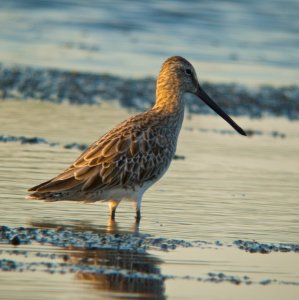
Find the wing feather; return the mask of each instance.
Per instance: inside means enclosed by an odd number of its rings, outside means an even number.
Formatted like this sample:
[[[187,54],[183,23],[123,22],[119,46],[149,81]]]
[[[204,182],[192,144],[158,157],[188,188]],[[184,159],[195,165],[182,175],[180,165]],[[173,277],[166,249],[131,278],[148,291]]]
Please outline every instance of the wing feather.
[[[73,177],[72,178],[64,179],[63,180],[51,181],[47,183],[42,185],[41,187],[36,189],[35,191],[40,192],[51,192],[54,190],[55,192],[59,192],[63,191],[68,190],[78,185],[78,181]]]
[[[163,134],[157,128],[159,124],[153,123],[153,120],[147,119],[141,114],[134,117],[124,122],[109,132],[83,152],[73,164],[62,173],[51,180],[30,189],[30,191],[47,192],[52,192],[65,191],[76,188],[85,192],[102,189],[108,189],[118,186],[124,188],[135,188],[137,184],[140,186],[147,181],[153,181],[159,178],[171,161],[172,156],[170,152],[174,154],[175,148],[175,143],[169,136],[173,134],[172,130],[163,130]]]
[[[92,174],[92,176],[87,177],[87,178],[82,187],[82,191],[87,191],[94,190],[94,189],[99,187],[102,183],[102,181],[99,175],[100,174],[94,173],[96,174]]]

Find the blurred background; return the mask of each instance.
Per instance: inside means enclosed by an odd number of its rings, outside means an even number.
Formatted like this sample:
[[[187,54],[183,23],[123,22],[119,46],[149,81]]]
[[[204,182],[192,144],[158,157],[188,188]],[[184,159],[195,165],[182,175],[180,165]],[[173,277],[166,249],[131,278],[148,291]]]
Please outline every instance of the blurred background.
[[[92,0],[88,1],[76,0],[47,1],[43,0],[1,0],[0,5],[0,59],[2,63],[13,63],[80,71],[104,72],[129,77],[155,76],[163,60],[172,55],[181,55],[192,61],[198,71],[199,78],[214,82],[239,82],[249,85],[263,84],[286,85],[298,83],[299,73],[299,0],[239,0],[185,1],[181,0],[169,1],[141,1],[133,0],[111,1]]]
[[[89,103],[97,103],[103,100],[116,100],[126,107],[136,110],[148,109],[154,102],[155,79],[162,63],[168,56],[181,55],[191,61],[197,71],[199,80],[204,82],[204,88],[229,114],[256,117],[267,115],[282,116],[292,119],[298,119],[299,115],[298,97],[299,61],[299,0],[293,0],[259,0],[167,1],[108,1],[92,0],[87,2],[78,0],[47,1],[41,0],[13,0],[0,2],[0,97],[6,99],[38,99],[54,102]],[[191,97],[188,106],[190,112],[211,113],[210,109]]]

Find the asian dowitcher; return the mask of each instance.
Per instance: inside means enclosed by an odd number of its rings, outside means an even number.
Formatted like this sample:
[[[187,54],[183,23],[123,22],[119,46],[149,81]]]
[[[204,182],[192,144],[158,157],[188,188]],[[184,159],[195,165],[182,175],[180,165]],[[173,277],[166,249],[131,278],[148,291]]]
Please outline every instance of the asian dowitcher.
[[[246,135],[244,131],[204,92],[199,83],[193,66],[185,59],[178,56],[174,56],[167,59],[163,64],[157,80],[156,89],[156,100],[154,106],[149,110],[129,118],[118,125],[94,143],[76,159],[74,163],[60,174],[52,179],[30,189],[30,198],[40,199],[51,201],[69,200],[90,202],[99,201],[108,201],[110,209],[110,218],[114,220],[116,209],[121,200],[126,199],[132,200],[136,208],[136,220],[139,221],[141,217],[141,203],[144,192],[162,177],[167,170],[175,154],[178,137],[182,125],[184,114],[184,93],[191,93],[199,97],[234,128],[239,134]]]

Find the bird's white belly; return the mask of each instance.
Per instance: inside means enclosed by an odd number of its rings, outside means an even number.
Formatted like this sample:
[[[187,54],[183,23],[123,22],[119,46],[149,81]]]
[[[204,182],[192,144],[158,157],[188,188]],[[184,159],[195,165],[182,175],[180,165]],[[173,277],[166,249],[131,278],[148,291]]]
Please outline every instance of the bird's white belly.
[[[145,182],[140,186],[135,186],[134,188],[130,188],[124,189],[126,188],[117,187],[107,190],[97,190],[93,192],[89,192],[85,197],[85,202],[108,201],[111,203],[118,203],[123,200],[128,200],[140,206],[144,192],[161,179],[168,169],[170,165],[171,159],[167,165],[166,164],[164,169],[154,180]]]
[[[117,200],[115,201],[128,200],[132,200],[134,201],[137,197],[137,190],[129,189],[116,188],[108,190],[89,192],[87,197],[86,198],[86,202],[104,201]]]

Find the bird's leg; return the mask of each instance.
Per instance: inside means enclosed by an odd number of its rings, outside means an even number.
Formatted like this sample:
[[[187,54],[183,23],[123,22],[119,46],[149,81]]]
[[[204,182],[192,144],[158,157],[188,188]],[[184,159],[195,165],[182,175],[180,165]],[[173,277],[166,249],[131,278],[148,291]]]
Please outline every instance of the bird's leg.
[[[140,195],[138,195],[136,200],[134,204],[135,204],[136,215],[135,216],[136,223],[139,223],[141,219],[141,208],[142,194]]]
[[[119,201],[111,200],[109,202],[110,216],[110,218],[111,220],[115,220],[115,215],[116,209],[119,203]]]
[[[115,216],[116,208],[115,206],[114,208],[110,209],[110,218],[111,220],[115,220]]]
[[[132,225],[131,227],[132,231],[132,232],[134,235],[138,235],[139,234],[139,230],[140,222],[135,221]]]
[[[136,223],[139,223],[141,219],[141,213],[140,209],[137,209],[136,207],[136,216],[135,214]]]

